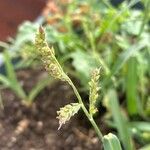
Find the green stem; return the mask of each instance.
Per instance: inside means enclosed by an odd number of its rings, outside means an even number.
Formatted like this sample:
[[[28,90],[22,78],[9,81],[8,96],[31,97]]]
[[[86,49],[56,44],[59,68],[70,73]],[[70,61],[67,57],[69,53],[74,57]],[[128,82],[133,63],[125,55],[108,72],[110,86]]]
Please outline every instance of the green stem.
[[[113,8],[109,1],[107,0],[102,0],[102,1],[109,9]]]
[[[95,131],[97,134],[100,140],[102,141],[103,136],[101,132],[93,118],[89,113],[86,108],[79,93],[77,89],[71,80],[67,75],[66,77],[68,82],[72,88],[78,100],[79,104],[81,104],[82,109],[85,114],[92,125],[95,130]]]
[[[92,125],[95,130],[95,131],[97,134],[100,140],[102,141],[103,137],[102,133],[101,132],[93,118],[92,116],[90,119],[88,118],[90,121]]]
[[[1,90],[0,92],[0,108],[4,110],[4,107],[1,94]]]
[[[111,72],[109,68],[101,56],[102,55],[99,55],[96,49],[95,41],[94,37],[92,33],[88,28],[86,24],[86,20],[84,23],[83,21],[83,28],[88,39],[93,53],[93,57],[94,57],[98,64],[102,65],[105,71],[107,76],[108,76],[112,73]],[[111,79],[114,85],[115,87],[116,85],[116,81],[114,77],[115,76],[111,76]]]
[[[96,50],[95,42],[92,32],[88,32],[87,30],[87,36],[89,39],[91,47],[93,52],[93,56],[94,56],[96,61],[102,65],[106,72],[106,76],[107,74],[109,76],[111,72],[107,65],[104,61],[102,57],[100,57],[102,56],[98,54]],[[112,75],[111,78],[111,79],[114,85],[115,85],[115,79]]]
[[[101,56],[99,55],[98,54],[96,50],[95,40],[93,35],[91,31],[90,32],[86,24],[87,23],[83,23],[83,27],[87,37],[90,43],[91,48],[93,53],[93,57],[94,56],[96,61],[102,65],[106,72],[106,75],[109,75],[110,73],[110,71],[108,67]]]

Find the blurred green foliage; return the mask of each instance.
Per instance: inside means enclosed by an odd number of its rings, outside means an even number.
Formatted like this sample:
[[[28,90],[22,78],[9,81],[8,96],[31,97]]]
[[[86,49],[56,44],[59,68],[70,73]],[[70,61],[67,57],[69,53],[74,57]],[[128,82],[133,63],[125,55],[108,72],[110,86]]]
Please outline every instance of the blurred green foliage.
[[[132,145],[126,144],[127,140],[125,140],[127,132],[124,135],[124,122],[118,118],[125,118],[119,115],[123,111],[126,117],[126,125],[125,130],[129,130],[132,134],[131,137],[142,146],[150,142],[150,122],[149,124],[150,116],[150,98],[149,94],[150,88],[150,27],[149,23],[150,17],[150,0],[140,0],[144,7],[143,11],[132,8],[139,0],[125,1],[118,6],[117,8],[113,6],[107,1],[99,1],[95,0],[91,1],[81,1],[77,0],[66,4],[57,3],[61,12],[51,13],[47,16],[45,16],[42,24],[46,31],[46,34],[49,45],[55,47],[57,58],[68,74],[80,81],[80,87],[86,94],[88,89],[86,84],[89,80],[90,72],[93,68],[101,66],[102,69],[100,87],[101,85],[101,92],[99,100],[99,105],[104,105],[112,110],[105,113],[106,118],[105,118],[109,125],[117,130],[121,139],[125,149],[131,149]],[[15,39],[12,39],[8,49],[11,49],[11,58],[21,57],[22,59],[15,65],[15,69],[27,67],[36,67],[40,65],[39,56],[34,44],[35,33],[39,26],[38,22],[32,23],[28,21],[22,24],[19,28]],[[108,96],[110,101],[111,99],[116,101],[108,106],[107,102]],[[144,123],[142,131],[140,128],[141,123]],[[120,108],[115,110],[117,104]],[[111,96],[115,94],[115,98]],[[146,138],[145,137],[145,132],[147,133]],[[111,88],[112,93],[109,93]],[[124,145],[130,146],[128,148]]]

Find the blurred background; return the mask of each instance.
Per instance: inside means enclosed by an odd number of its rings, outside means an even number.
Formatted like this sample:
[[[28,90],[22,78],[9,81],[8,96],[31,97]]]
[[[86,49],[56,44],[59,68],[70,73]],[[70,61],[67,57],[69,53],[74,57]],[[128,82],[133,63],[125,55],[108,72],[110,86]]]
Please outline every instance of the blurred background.
[[[0,3],[0,28],[1,32],[0,35],[0,40],[5,41],[9,37],[14,36],[17,30],[17,26],[23,22],[25,20],[29,20],[34,21],[41,13],[46,4],[46,0],[10,0],[1,0]]]
[[[42,16],[42,12],[45,7],[47,2],[51,3],[51,8],[52,6],[56,7],[52,3],[57,1],[55,0],[12,0],[1,0],[0,5],[0,27],[1,31],[0,38],[1,41],[6,41],[7,38],[15,35],[18,25],[22,23],[25,20],[35,21],[41,14]],[[119,5],[123,0],[110,0],[111,3],[115,6]],[[142,8],[142,4],[138,3],[134,5],[134,7],[141,8]]]
[[[35,44],[35,36],[41,24],[46,32],[47,45],[54,47],[56,56],[59,62],[67,74],[73,81],[84,101],[86,108],[89,109],[89,82],[91,79],[91,71],[96,68],[101,68],[100,77],[98,97],[95,106],[98,110],[94,116],[94,118],[103,135],[107,135],[111,132],[118,137],[124,150],[150,150],[150,52],[150,0],[0,0],[0,140],[0,150],[84,150],[97,150],[104,149],[91,125],[81,110],[57,132],[59,121],[56,119],[58,110],[69,103],[77,102],[74,94],[71,88],[67,83],[56,80],[49,76],[45,70],[41,60],[41,56]]]

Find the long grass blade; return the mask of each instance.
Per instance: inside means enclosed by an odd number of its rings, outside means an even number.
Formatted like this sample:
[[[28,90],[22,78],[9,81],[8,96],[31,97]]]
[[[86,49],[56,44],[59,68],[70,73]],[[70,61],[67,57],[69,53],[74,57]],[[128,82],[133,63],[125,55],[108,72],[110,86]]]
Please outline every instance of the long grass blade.
[[[122,52],[116,61],[116,62],[112,68],[111,75],[115,75],[122,67],[129,59],[131,57],[137,52],[139,51],[146,46],[147,45],[145,45],[141,43],[137,44],[137,43],[133,45],[123,52]]]
[[[143,131],[150,132],[150,123],[148,122],[140,121],[136,121],[134,122],[130,122],[129,125],[131,128],[135,128],[141,131]]]
[[[16,94],[18,96],[22,99],[26,99],[26,95],[19,82],[17,79],[16,74],[13,67],[11,60],[11,59],[8,52],[5,50],[4,53],[3,57],[4,55],[5,66],[7,77],[9,81],[10,84],[9,85],[10,87]]]
[[[3,100],[2,102],[1,90],[0,93],[0,108],[3,109],[4,109]]]
[[[1,83],[5,86],[7,87],[10,86],[11,83],[10,83],[9,79],[2,75],[0,75],[0,83]]]
[[[150,150],[150,144],[147,145],[139,149],[140,150]]]
[[[136,57],[132,57],[128,60],[127,67],[128,67],[127,70],[126,86],[126,91],[127,103],[127,107],[129,115],[137,115],[138,113],[138,106],[139,106],[137,98],[137,88],[136,90],[137,86],[137,64]]]
[[[119,139],[114,135],[114,134],[110,133],[109,134],[104,136],[103,139],[104,150],[122,150]]]
[[[110,90],[108,93],[108,101],[109,101],[108,103],[110,111],[111,111],[114,122],[116,125],[117,130],[120,138],[122,142],[125,149],[130,150],[134,150],[133,144],[132,141],[131,135],[129,131],[128,124],[127,126],[127,121],[125,120],[123,115],[122,115],[118,101],[117,95],[115,91],[114,90]]]
[[[36,84],[38,85],[35,85],[35,86],[31,91],[28,96],[28,99],[31,103],[35,98],[41,91],[43,89],[47,86],[53,82],[55,81],[53,80],[52,79],[48,77],[48,78],[41,80]]]

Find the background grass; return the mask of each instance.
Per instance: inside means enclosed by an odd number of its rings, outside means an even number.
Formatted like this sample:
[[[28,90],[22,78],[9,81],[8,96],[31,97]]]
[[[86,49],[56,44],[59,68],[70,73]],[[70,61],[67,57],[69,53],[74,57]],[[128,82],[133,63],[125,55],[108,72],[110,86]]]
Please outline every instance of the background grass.
[[[106,120],[111,128],[115,128],[119,136],[125,149],[132,150],[136,142],[142,147],[150,142],[150,98],[149,94],[150,86],[150,68],[150,28],[149,24],[150,16],[150,0],[141,0],[125,1],[116,7],[112,6],[108,1],[83,1],[74,1],[65,4],[57,3],[57,5],[60,11],[44,16],[42,24],[46,31],[47,38],[49,45],[55,47],[57,58],[68,74],[80,81],[80,89],[86,95],[88,91],[87,83],[89,80],[90,73],[93,68],[101,66],[101,79],[100,83],[101,89],[99,101],[99,107],[105,104],[105,99],[108,99],[109,104],[105,105],[108,110],[104,115],[112,114]],[[10,52],[10,59],[22,58],[12,67],[11,63],[6,52],[4,53],[7,76],[1,75],[0,78],[2,84],[11,87],[15,93],[21,97],[24,97],[24,93],[17,80],[13,69],[15,70],[29,67],[34,68],[39,67],[41,63],[38,53],[34,45],[34,40],[35,34],[39,26],[38,22],[34,23],[28,22],[24,22],[19,28],[16,36],[5,49]],[[40,92],[47,84],[46,80],[42,83],[37,83],[38,87],[29,95],[30,99],[35,99],[35,93]],[[143,10],[136,9],[132,6],[139,2],[143,5]],[[11,86],[10,79],[13,85]]]

